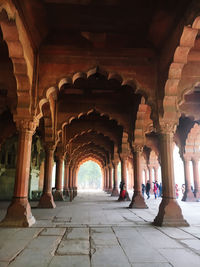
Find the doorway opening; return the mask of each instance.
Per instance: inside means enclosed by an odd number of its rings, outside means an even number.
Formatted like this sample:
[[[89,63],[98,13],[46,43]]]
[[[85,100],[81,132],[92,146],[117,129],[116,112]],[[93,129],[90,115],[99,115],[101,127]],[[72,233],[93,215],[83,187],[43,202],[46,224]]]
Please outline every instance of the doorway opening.
[[[95,162],[91,160],[89,160],[81,164],[81,165],[78,171],[78,190],[81,191],[101,191],[102,189],[102,171],[100,165]]]

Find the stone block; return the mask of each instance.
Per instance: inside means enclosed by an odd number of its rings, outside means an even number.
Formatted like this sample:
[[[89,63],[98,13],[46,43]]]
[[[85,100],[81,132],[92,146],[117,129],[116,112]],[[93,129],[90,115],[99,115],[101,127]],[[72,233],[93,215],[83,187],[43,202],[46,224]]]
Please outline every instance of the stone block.
[[[89,241],[84,240],[80,240],[76,239],[78,240],[70,240],[62,241],[59,246],[56,252],[57,255],[89,255],[90,251],[90,248]]]
[[[66,255],[68,256],[54,256],[50,264],[49,263],[49,267],[64,267],[62,266],[69,267],[90,267],[90,261],[89,256],[82,255],[78,255],[72,256]]]

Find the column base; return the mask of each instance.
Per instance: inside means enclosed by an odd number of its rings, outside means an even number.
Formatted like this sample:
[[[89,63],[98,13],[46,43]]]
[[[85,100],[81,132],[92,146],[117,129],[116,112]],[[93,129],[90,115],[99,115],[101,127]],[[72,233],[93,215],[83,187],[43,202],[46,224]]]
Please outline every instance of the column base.
[[[111,194],[112,192],[112,188],[109,188],[107,191],[108,194]]]
[[[176,200],[177,199],[167,198],[163,198],[161,204],[160,202],[159,210],[158,214],[154,220],[153,224],[156,226],[169,226],[174,227],[189,226],[189,225],[185,219],[183,217],[181,209]]]
[[[69,190],[67,189],[66,188],[63,192],[63,194],[65,197],[69,197]]]
[[[56,206],[55,202],[54,201],[52,193],[43,193],[43,194],[40,199],[38,206],[38,208],[55,208]]]
[[[73,190],[73,197],[74,199],[77,195],[77,187],[74,187]]]
[[[132,198],[132,200],[129,206],[130,209],[134,208],[137,209],[147,209],[148,207],[145,202],[144,198],[141,193],[135,192],[134,193],[134,194]]]
[[[194,191],[194,195],[196,199],[196,201],[199,201],[200,199],[200,191]]]
[[[30,205],[27,199],[28,198],[13,198],[13,199],[7,210],[7,213],[5,217],[0,223],[0,227],[29,227],[35,223],[35,219],[32,214]]]
[[[56,201],[64,201],[64,197],[62,191],[58,190],[56,190],[53,196],[55,202]]]
[[[126,191],[124,198],[120,192],[120,194],[118,200],[119,201],[130,201],[130,197],[129,196],[128,191]]]
[[[182,200],[182,201],[191,202],[196,202],[197,200],[194,196],[193,192],[191,191],[187,192],[184,192],[184,194]]]
[[[70,203],[73,199],[73,189],[69,189],[69,197]]]
[[[119,196],[119,193],[118,188],[114,188],[112,191],[111,196]]]

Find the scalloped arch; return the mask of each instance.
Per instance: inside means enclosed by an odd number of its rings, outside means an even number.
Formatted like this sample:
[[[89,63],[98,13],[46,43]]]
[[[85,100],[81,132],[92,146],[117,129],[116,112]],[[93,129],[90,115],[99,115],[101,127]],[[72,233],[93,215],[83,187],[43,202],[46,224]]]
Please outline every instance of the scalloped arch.
[[[34,107],[31,100],[32,90],[33,69],[34,61],[33,51],[30,44],[25,28],[16,9],[14,5],[11,1],[6,1],[1,4],[0,9],[0,13],[1,17],[0,22],[0,26],[2,30],[3,36],[8,48],[9,56],[12,62],[13,66],[13,70],[17,85],[17,95],[18,101],[16,118],[19,117],[19,118],[24,117],[24,112],[31,117],[34,112],[35,107]]]
[[[165,94],[164,98],[163,103],[164,112],[162,116],[165,120],[169,120],[173,121],[178,122],[179,115],[179,110],[177,105],[178,89],[182,76],[182,72],[184,67],[187,63],[188,61],[188,57],[191,50],[195,45],[195,41],[197,36],[200,29],[200,17],[197,17],[194,21],[192,25],[193,26],[185,26],[182,33],[179,46],[175,50],[173,62],[171,64],[169,69],[168,80],[166,81],[165,88]]]

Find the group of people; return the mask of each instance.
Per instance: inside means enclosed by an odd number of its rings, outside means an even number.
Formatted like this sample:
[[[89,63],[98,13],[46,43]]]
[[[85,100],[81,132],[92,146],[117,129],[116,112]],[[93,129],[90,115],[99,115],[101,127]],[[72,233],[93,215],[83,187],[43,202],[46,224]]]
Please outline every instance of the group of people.
[[[153,183],[153,191],[155,199],[159,198],[157,197],[162,197],[162,183],[158,184],[158,182],[156,181],[154,182]],[[145,186],[145,184],[142,184],[142,193],[144,197],[144,193],[146,192],[147,198],[148,199],[150,198],[150,194],[151,186],[149,180],[148,180]]]

